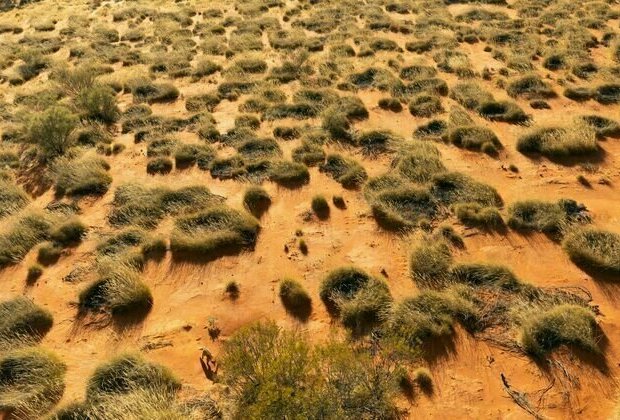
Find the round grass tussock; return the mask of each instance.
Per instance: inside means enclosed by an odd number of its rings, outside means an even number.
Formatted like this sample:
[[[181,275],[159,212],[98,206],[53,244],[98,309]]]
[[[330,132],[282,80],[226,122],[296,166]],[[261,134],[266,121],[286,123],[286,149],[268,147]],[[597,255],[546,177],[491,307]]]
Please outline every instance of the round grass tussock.
[[[245,208],[255,217],[259,218],[268,210],[271,205],[272,201],[270,196],[262,187],[258,186],[251,186],[245,191],[243,199],[243,203]]]
[[[0,341],[12,340],[29,339],[35,342],[40,340],[51,328],[53,324],[52,314],[47,310],[40,307],[27,298],[22,296],[6,301],[0,303]]]
[[[323,220],[329,218],[330,212],[330,208],[327,199],[321,195],[317,195],[312,198],[311,205],[312,210],[319,219]]]
[[[566,252],[574,263],[583,268],[601,274],[609,274],[615,276],[620,275],[620,236],[616,233],[594,228],[584,228],[582,229],[577,229],[567,234],[563,242],[563,247]]]
[[[308,319],[312,310],[312,299],[308,293],[299,282],[291,279],[284,279],[280,281],[279,292],[279,296],[287,312],[299,319],[303,321]]]

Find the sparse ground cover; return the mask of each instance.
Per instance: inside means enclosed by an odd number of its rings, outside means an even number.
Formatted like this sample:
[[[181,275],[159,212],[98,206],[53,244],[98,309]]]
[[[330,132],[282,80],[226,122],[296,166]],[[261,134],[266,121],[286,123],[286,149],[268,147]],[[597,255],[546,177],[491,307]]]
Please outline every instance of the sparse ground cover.
[[[616,289],[620,274],[620,238],[617,224],[620,93],[620,9],[615,2],[567,2],[562,0],[436,1],[183,0],[179,2],[0,0],[0,417],[19,418],[379,418],[512,416],[606,418],[615,406],[619,330]]]

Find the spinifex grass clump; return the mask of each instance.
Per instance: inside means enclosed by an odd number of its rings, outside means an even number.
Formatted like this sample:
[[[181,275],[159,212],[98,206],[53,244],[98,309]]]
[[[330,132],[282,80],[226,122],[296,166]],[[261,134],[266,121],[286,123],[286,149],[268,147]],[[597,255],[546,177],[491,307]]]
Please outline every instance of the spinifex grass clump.
[[[355,267],[343,267],[329,273],[321,283],[320,296],[330,313],[335,316],[339,316],[344,326],[357,335],[366,333],[379,322],[380,313],[389,305],[392,299],[388,287],[384,282],[369,275],[365,272]]]
[[[116,226],[122,226],[135,225],[150,229],[156,227],[163,218],[169,215],[175,215],[221,203],[224,198],[212,194],[206,187],[199,185],[185,187],[174,189],[167,187],[157,187],[151,188],[138,184],[125,184],[116,189],[113,204],[113,208],[109,216],[110,223]]]
[[[308,319],[312,310],[312,299],[308,293],[299,282],[291,279],[285,279],[280,282],[279,292],[279,296],[287,312],[299,319],[303,321]]]
[[[319,166],[320,171],[326,173],[332,177],[344,187],[347,188],[356,188],[362,185],[366,180],[368,176],[366,170],[357,162],[337,154],[330,154],[327,157],[325,162]]]
[[[589,221],[589,216],[584,205],[578,203],[573,200],[563,199],[555,203],[536,200],[530,200],[517,202],[510,206],[508,210],[509,214],[508,225],[513,229],[525,232],[532,231],[536,231],[551,234],[558,234],[563,229],[573,222],[584,222]]]
[[[0,342],[4,346],[10,346],[12,341],[16,341],[24,343],[34,343],[39,341],[51,328],[53,324],[53,319],[50,312],[38,306],[28,298],[24,297],[18,297],[11,300],[0,302]]]
[[[568,127],[543,127],[535,129],[524,135],[519,138],[517,144],[517,150],[526,155],[533,154],[539,154],[549,158],[560,158],[579,157],[593,155],[599,152],[596,136],[596,132],[590,127],[583,123],[578,123]]]
[[[594,228],[577,228],[572,231],[569,231],[563,242],[563,247],[573,262],[583,268],[599,274],[606,274],[614,276],[620,276],[620,236],[616,233]]]
[[[30,202],[30,198],[23,189],[12,182],[8,180],[4,180],[0,179],[0,219],[16,212],[20,210]]]
[[[178,218],[175,222],[175,228],[171,236],[171,249],[175,257],[182,258],[193,258],[208,261],[224,255],[236,254],[246,250],[252,250],[256,242],[260,227],[258,221],[248,214],[225,206],[214,206],[195,214]]]
[[[56,193],[59,197],[64,195],[77,197],[90,195],[95,196],[100,196],[106,193],[112,181],[112,177],[107,173],[111,166],[104,160],[97,157],[85,157],[76,159],[59,158],[55,161],[53,167],[53,172],[55,176],[55,185]]]
[[[47,213],[29,212],[13,219],[9,219],[5,221],[7,227],[4,231],[0,233],[0,268],[20,261],[34,246],[48,238],[53,225],[51,216]]]
[[[246,209],[255,217],[260,218],[269,208],[272,202],[270,195],[260,186],[250,186],[245,192],[243,200],[243,203]]]
[[[521,332],[521,344],[526,352],[537,357],[541,357],[563,345],[573,346],[585,351],[596,354],[601,351],[598,343],[599,335],[599,329],[592,311],[578,305],[563,304],[542,312],[534,312],[524,320]]]
[[[79,308],[82,315],[88,312],[99,313],[105,313],[115,316],[137,318],[143,318],[151,309],[153,302],[153,297],[148,287],[140,278],[140,273],[133,265],[118,263],[103,265],[99,278],[82,290],[79,295]]]
[[[67,366],[54,354],[39,348],[31,347],[12,351],[0,356],[0,411],[8,414],[17,418],[39,418],[52,408],[61,398],[65,389],[64,378]]]

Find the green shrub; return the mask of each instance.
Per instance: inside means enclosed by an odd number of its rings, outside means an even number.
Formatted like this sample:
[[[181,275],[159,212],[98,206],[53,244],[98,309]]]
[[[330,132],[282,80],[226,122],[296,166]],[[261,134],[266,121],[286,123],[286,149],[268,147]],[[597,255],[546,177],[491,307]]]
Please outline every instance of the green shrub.
[[[110,87],[102,85],[96,85],[85,89],[80,92],[76,100],[76,104],[87,118],[99,121],[108,124],[118,121],[120,117],[120,111],[117,105],[117,101],[115,93]]]
[[[309,317],[312,310],[312,301],[310,296],[299,282],[291,279],[284,279],[280,281],[279,292],[279,296],[287,312],[299,319],[305,322]]]
[[[455,265],[451,270],[451,275],[454,281],[476,287],[488,287],[506,290],[516,292],[521,290],[527,286],[516,277],[513,272],[504,266],[487,264],[473,263]]]
[[[355,267],[344,267],[331,271],[323,280],[320,287],[320,297],[330,312],[335,314],[338,313],[339,307],[338,303],[340,298],[351,299],[361,290],[371,282],[372,277],[365,272]]]
[[[324,196],[320,195],[317,195],[312,198],[311,207],[313,211],[319,219],[325,219],[329,218],[330,212],[330,208],[328,203]]]
[[[360,133],[356,136],[355,141],[358,147],[360,147],[362,152],[365,156],[370,156],[375,157],[382,153],[386,153],[392,150],[403,140],[390,131],[386,130],[373,130]]]
[[[47,310],[40,307],[26,297],[20,296],[8,301],[0,302],[0,341],[5,346],[10,345],[12,341],[25,342],[31,341],[32,343],[40,341],[47,333],[51,328],[53,324],[53,318],[51,313]]]
[[[404,151],[397,157],[393,160],[392,165],[398,173],[411,182],[420,183],[425,183],[431,180],[434,175],[445,172],[446,169],[442,162],[440,153],[435,146],[429,143],[421,142],[415,142],[410,145],[415,146],[408,150]]]
[[[328,174],[344,187],[353,189],[357,188],[367,180],[368,176],[366,170],[357,162],[337,154],[330,154],[327,157],[325,162],[319,166],[320,171]]]
[[[64,392],[64,378],[67,366],[55,355],[47,351],[37,348],[26,348],[10,352],[0,359],[0,411],[8,413],[17,418],[40,418],[60,400]]]
[[[52,171],[55,177],[55,188],[57,196],[100,196],[106,193],[112,181],[112,177],[108,174],[109,166],[107,162],[101,158],[91,157],[84,157],[76,159],[60,158],[56,160],[53,166]]]
[[[592,155],[599,151],[594,130],[584,124],[575,124],[574,126],[562,128],[560,127],[544,127],[536,129],[520,137],[517,142],[517,150],[524,154],[540,154],[549,158],[562,158],[574,156]]]
[[[417,227],[419,222],[423,220],[432,219],[437,215],[438,211],[437,204],[429,192],[425,189],[409,187],[399,187],[386,189],[377,193],[371,200],[371,208],[373,216],[379,225],[385,229],[395,231],[403,231]]]
[[[425,368],[418,368],[414,373],[414,379],[422,391],[426,394],[433,394],[433,379],[431,374],[429,370]]]
[[[569,233],[565,238],[563,242],[563,247],[566,252],[574,263],[583,268],[597,273],[608,274],[615,276],[620,275],[620,235],[608,231],[592,228],[586,228],[582,229],[577,229]]]
[[[236,254],[244,250],[253,249],[256,242],[260,227],[258,221],[251,216],[224,206],[214,206],[190,216],[178,218],[175,222],[175,228],[172,233],[171,240],[171,250],[176,257],[198,258],[206,261],[225,255]]]
[[[572,221],[586,218],[586,210],[584,206],[578,204],[572,200],[567,200],[563,199],[555,203],[533,200],[528,200],[514,203],[509,209],[509,216],[508,225],[513,229],[523,231],[536,231],[551,234],[555,234],[559,233]]]
[[[459,202],[472,203],[477,203],[486,207],[500,207],[504,204],[502,198],[494,188],[486,184],[477,181],[464,174],[457,172],[446,172],[434,175],[431,181],[430,192],[441,205],[450,206]]]
[[[483,228],[484,229],[500,229],[504,226],[504,222],[500,213],[495,207],[483,207],[482,205],[475,203],[461,203],[454,206],[454,212],[460,222],[467,226]]]
[[[74,145],[74,139],[71,134],[78,124],[78,119],[71,111],[64,107],[60,106],[54,106],[49,108],[41,114],[36,115],[31,121],[28,129],[30,141],[38,146],[46,159],[53,158],[64,155],[69,148]]]
[[[596,321],[591,311],[583,307],[569,304],[563,304],[542,312],[538,311],[532,314],[524,320],[521,332],[521,343],[525,351],[532,355],[541,357],[563,345],[575,346],[583,350],[597,354],[600,353],[597,334],[598,328]]]
[[[181,383],[174,376],[170,370],[164,366],[146,361],[143,357],[137,354],[124,354],[98,366],[88,382],[86,393],[87,399],[92,400],[101,399],[119,394],[128,394],[143,389],[150,389],[168,395],[176,393],[181,387]]]
[[[386,283],[372,277],[369,282],[356,292],[353,296],[337,295],[336,300],[339,315],[343,326],[357,336],[369,333],[374,328],[381,323],[383,314],[391,304],[392,300],[389,289]]]

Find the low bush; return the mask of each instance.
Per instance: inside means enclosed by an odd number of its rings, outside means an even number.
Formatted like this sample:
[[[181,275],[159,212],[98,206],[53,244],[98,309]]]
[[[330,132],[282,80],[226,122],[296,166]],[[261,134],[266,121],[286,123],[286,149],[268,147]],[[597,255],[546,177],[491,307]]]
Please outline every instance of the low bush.
[[[354,189],[359,187],[367,180],[368,176],[366,170],[360,164],[353,160],[349,159],[337,154],[330,154],[327,157],[325,162],[319,166],[320,171],[328,174],[344,187]]]
[[[167,187],[148,187],[138,184],[125,184],[117,187],[112,204],[113,208],[108,217],[110,223],[115,227],[133,225],[151,229],[155,227],[165,216],[180,214],[222,203],[223,198],[213,194],[205,186],[199,185],[190,186],[174,189]]]
[[[148,160],[146,170],[149,175],[164,175],[169,174],[172,170],[174,165],[172,160],[167,157],[158,157]]]
[[[258,221],[251,216],[224,206],[215,206],[192,215],[178,218],[175,222],[175,227],[172,233],[170,246],[174,256],[180,258],[188,257],[206,260],[214,259],[224,255],[237,254],[245,250],[252,250],[256,242],[260,227]]]
[[[147,285],[143,283],[137,270],[129,264],[117,264],[112,267],[108,267],[99,278],[90,284],[80,292],[78,301],[80,313],[95,312],[108,313],[113,316],[128,317],[139,319],[143,318],[151,310],[153,303],[153,297]]]
[[[461,203],[454,206],[454,213],[460,222],[467,226],[493,230],[496,229],[501,229],[504,225],[503,219],[497,208],[493,207],[483,207],[482,205],[475,203]]]
[[[375,157],[382,153],[386,153],[391,151],[403,141],[400,138],[392,132],[387,130],[373,130],[369,131],[366,131],[359,134],[355,137],[355,142],[365,156]]]
[[[310,296],[300,283],[291,279],[284,279],[280,281],[279,292],[279,296],[287,312],[300,320],[305,321],[309,318],[312,310],[312,300]]]
[[[108,174],[109,164],[103,159],[96,157],[87,157],[89,156],[76,159],[60,158],[56,160],[52,168],[55,180],[55,191],[58,196],[71,196],[75,197],[86,196],[100,196],[106,193],[112,181],[112,177]]]
[[[54,106],[49,108],[41,114],[36,115],[30,122],[28,129],[28,135],[31,142],[37,145],[42,154],[45,159],[51,159],[65,154],[74,144],[74,138],[70,135],[78,125],[78,118],[67,108],[60,106]]]
[[[21,261],[24,257],[34,246],[48,238],[53,225],[51,219],[47,214],[33,212],[22,215],[9,225],[8,229],[0,233],[0,268]]]
[[[295,162],[282,161],[278,162],[275,162],[269,171],[269,179],[279,185],[289,188],[297,188],[309,183],[310,177],[309,171],[305,165]]]
[[[177,100],[180,94],[179,90],[173,85],[169,83],[157,84],[149,82],[145,82],[132,87],[131,93],[133,94],[134,102],[139,103],[146,102],[150,104],[157,103],[162,103],[173,102]]]
[[[47,333],[51,328],[53,324],[53,318],[51,313],[47,310],[40,307],[26,297],[21,296],[4,302],[0,302],[0,341],[5,346],[9,347],[13,341],[34,343],[40,341]]]
[[[372,214],[379,226],[387,230],[396,231],[404,231],[418,227],[419,223],[425,220],[433,219],[437,214],[439,210],[435,201],[429,192],[425,189],[409,187],[399,187],[386,189],[377,193],[371,200],[371,206]]]
[[[410,257],[409,265],[411,277],[418,287],[436,287],[445,284],[449,279],[451,274],[450,270],[452,263],[452,254],[448,245],[443,241],[432,241],[420,245],[414,249]]]
[[[507,88],[508,94],[513,97],[521,97],[527,99],[546,99],[556,97],[557,95],[549,85],[538,76],[534,75],[526,75],[510,82]]]
[[[22,209],[30,202],[30,198],[23,189],[12,182],[7,180],[0,180],[0,219],[10,215]]]
[[[583,268],[597,273],[608,274],[615,276],[620,275],[620,235],[607,231],[594,228],[584,228],[582,229],[577,229],[567,234],[563,242],[563,247],[566,252],[574,263]]]
[[[271,205],[272,201],[270,195],[262,187],[258,186],[252,186],[245,190],[243,199],[243,203],[245,208],[255,217],[259,218],[268,210]]]
[[[420,94],[412,99],[409,103],[408,107],[409,111],[413,116],[420,117],[430,117],[442,111],[443,111],[440,98],[437,96],[426,94]]]
[[[586,351],[596,354],[600,353],[597,334],[598,328],[595,318],[590,310],[580,306],[564,304],[542,312],[538,311],[532,314],[523,321],[521,336],[521,343],[525,351],[533,356],[542,357],[563,345],[574,346]]]
[[[43,272],[43,267],[38,264],[32,264],[28,269],[26,280],[26,285],[30,286],[37,282],[38,279],[42,276]]]
[[[59,246],[51,242],[45,242],[39,247],[37,255],[37,262],[45,266],[49,266],[55,264],[60,258],[62,254],[63,249]]]
[[[76,104],[84,114],[86,118],[95,120],[107,124],[116,123],[120,117],[120,111],[117,105],[116,93],[110,87],[102,85],[95,85],[85,89],[80,92],[76,100]]]
[[[527,200],[514,203],[508,210],[509,214],[508,225],[513,229],[523,231],[536,231],[551,234],[555,234],[559,233],[573,221],[583,221],[588,219],[586,207],[579,204],[572,200],[563,199],[555,203],[536,200]]]
[[[516,103],[509,101],[489,101],[481,103],[477,109],[480,115],[489,120],[494,121],[498,121],[519,124],[527,122],[530,118]]]
[[[37,348],[26,348],[13,351],[0,358],[0,410],[16,418],[40,418],[54,406],[61,398],[65,390],[64,378],[67,366],[55,355],[47,351]]]
[[[596,131],[596,133],[599,138],[610,137],[616,138],[620,137],[620,123],[611,119],[604,117],[596,115],[585,115],[578,117],[578,120],[582,122]]]
[[[601,85],[596,88],[595,99],[600,103],[605,105],[616,104],[620,103],[620,84],[614,83],[607,84]]]
[[[330,212],[330,208],[328,203],[325,197],[321,195],[317,195],[312,198],[311,205],[312,210],[319,219],[323,220],[329,218]]]
[[[517,142],[517,150],[524,154],[540,154],[549,158],[557,158],[576,157],[595,154],[599,152],[595,131],[584,124],[575,124],[574,126],[568,127],[544,127],[535,129],[520,137]]]
[[[64,247],[73,246],[81,242],[88,229],[86,225],[82,223],[79,219],[75,218],[67,221],[53,228],[50,233],[50,239],[54,241],[57,244]]]
[[[143,357],[137,354],[123,354],[97,367],[87,385],[86,395],[88,400],[97,400],[121,394],[128,394],[143,389],[149,389],[165,395],[174,395],[181,387],[181,383],[167,367],[146,361]]]
[[[284,140],[292,140],[300,137],[301,133],[299,129],[295,127],[278,126],[274,128],[273,133],[274,137]]]
[[[451,129],[448,133],[448,138],[450,142],[457,146],[471,150],[482,151],[488,154],[492,155],[496,154],[498,150],[502,149],[503,145],[493,131],[486,127],[478,126],[464,126]]]
[[[314,166],[324,162],[326,157],[326,153],[320,145],[315,144],[308,141],[304,140],[301,145],[292,150],[292,155],[293,161],[297,162],[302,163],[307,166]]]
[[[175,164],[177,169],[184,169],[192,166],[197,165],[199,169],[204,170],[209,169],[210,163],[216,158],[216,153],[209,145],[193,144],[181,144],[175,149],[174,154]]]
[[[378,106],[382,109],[397,113],[402,111],[403,109],[402,103],[398,99],[390,97],[386,98],[383,98],[378,101]]]
[[[430,188],[431,193],[439,203],[445,206],[450,206],[460,202],[469,203],[477,203],[486,207],[496,207],[500,208],[503,204],[503,201],[496,189],[486,184],[479,182],[464,174],[457,172],[445,172],[434,175],[431,181]]]
[[[500,265],[496,265],[475,263],[459,264],[452,267],[450,275],[454,281],[470,286],[479,287],[487,287],[517,292],[529,286],[520,281],[510,269]]]
[[[221,101],[220,96],[216,93],[206,93],[201,95],[191,96],[186,99],[185,107],[187,111],[194,112],[199,112],[204,111],[213,112],[217,106]]]

